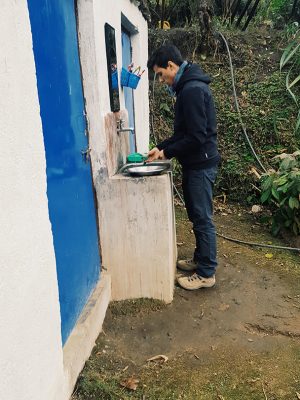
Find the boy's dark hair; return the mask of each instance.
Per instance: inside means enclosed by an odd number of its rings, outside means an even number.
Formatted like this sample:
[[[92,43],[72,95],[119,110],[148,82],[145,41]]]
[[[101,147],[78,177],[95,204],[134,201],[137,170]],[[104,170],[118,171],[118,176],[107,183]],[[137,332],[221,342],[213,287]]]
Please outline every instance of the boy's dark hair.
[[[160,47],[155,51],[153,53],[149,59],[147,65],[147,67],[153,69],[153,68],[156,64],[158,67],[165,68],[168,66],[168,61],[173,61],[176,65],[180,66],[183,62],[184,61],[181,54],[179,50],[176,46],[172,45],[164,45]]]

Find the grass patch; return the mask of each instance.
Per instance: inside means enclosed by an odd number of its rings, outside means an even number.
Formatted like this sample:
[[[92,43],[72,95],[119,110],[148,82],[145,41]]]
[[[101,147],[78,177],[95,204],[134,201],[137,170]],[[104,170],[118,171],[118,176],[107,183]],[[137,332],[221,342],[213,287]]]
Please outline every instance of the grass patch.
[[[236,400],[260,400],[264,398],[264,391],[269,400],[290,400],[295,398],[296,392],[300,390],[299,371],[296,366],[299,361],[299,349],[292,345],[283,352],[266,353],[264,356],[246,352],[235,354],[232,348],[229,352],[221,351],[214,354],[213,359],[208,353],[196,360],[192,353],[186,353],[175,360],[170,361],[162,365],[149,364],[131,373],[140,380],[135,392],[121,387],[120,382],[128,376],[128,372],[114,373],[110,371],[100,373],[87,366],[79,379],[74,400],[117,400],[121,399],[152,400],[211,400],[215,399]]]
[[[129,300],[123,301],[117,301],[111,302],[109,306],[109,310],[114,317],[122,316],[123,315],[134,316],[139,314],[143,314],[155,311],[159,311],[167,306],[165,302],[159,300],[153,299],[142,298],[142,299]]]

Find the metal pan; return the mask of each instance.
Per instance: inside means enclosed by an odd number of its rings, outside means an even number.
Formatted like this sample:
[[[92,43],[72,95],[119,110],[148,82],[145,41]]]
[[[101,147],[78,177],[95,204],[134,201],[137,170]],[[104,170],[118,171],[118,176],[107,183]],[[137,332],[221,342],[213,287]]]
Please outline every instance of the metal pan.
[[[126,169],[126,172],[132,176],[149,176],[158,175],[160,174],[168,168],[168,166],[164,165],[144,165],[142,166],[131,166]]]

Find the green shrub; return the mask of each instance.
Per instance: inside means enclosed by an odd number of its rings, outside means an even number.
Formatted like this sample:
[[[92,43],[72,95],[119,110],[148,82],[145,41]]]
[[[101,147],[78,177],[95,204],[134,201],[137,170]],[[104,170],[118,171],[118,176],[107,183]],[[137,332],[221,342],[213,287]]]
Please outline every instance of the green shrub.
[[[298,4],[295,9],[293,8],[294,0],[263,0],[260,5],[259,9],[259,13],[260,19],[265,20],[271,20],[273,24],[276,28],[283,28],[290,19],[295,17],[293,14],[298,12],[299,8]]]
[[[288,154],[284,153],[275,157],[275,160],[280,162],[277,171],[272,170],[262,176],[262,189],[261,202],[270,204],[273,210],[272,219],[272,234],[277,235],[283,227],[290,230],[296,235],[300,235],[300,149],[292,154]]]
[[[294,85],[299,84],[300,78],[299,70],[300,64],[300,30],[298,30],[294,37],[290,42],[284,51],[281,58],[280,63],[280,70],[282,70],[287,64],[289,68],[289,71],[286,77],[286,88],[289,93],[293,99],[295,103],[298,108],[298,114],[295,131],[299,134],[300,128],[300,106],[298,98],[297,93],[294,92]]]

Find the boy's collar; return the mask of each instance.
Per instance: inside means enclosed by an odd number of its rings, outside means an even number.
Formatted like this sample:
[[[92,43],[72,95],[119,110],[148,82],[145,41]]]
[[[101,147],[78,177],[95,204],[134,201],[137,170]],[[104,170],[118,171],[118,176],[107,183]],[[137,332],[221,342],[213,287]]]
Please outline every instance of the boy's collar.
[[[185,60],[180,66],[175,76],[174,81],[172,85],[173,86],[168,86],[168,90],[171,96],[176,96],[176,87],[185,69],[188,64],[189,63]]]

